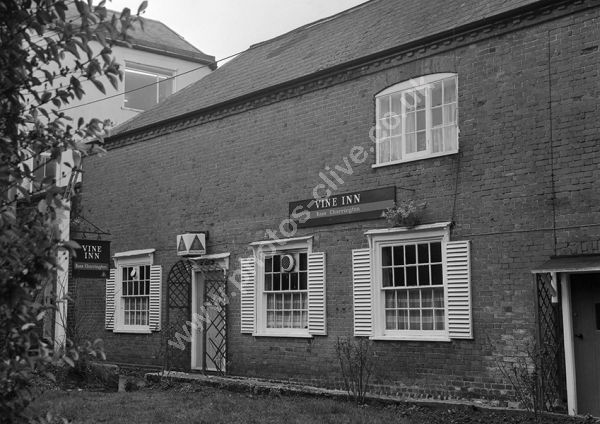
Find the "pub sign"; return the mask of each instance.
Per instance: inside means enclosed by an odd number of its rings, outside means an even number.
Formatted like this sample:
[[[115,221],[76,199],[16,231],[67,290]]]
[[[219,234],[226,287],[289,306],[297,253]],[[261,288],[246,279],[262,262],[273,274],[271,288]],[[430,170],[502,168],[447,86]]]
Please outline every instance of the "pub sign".
[[[80,248],[75,250],[75,255],[73,259],[73,277],[78,278],[108,278],[110,265],[110,241],[79,239],[72,239],[79,244]]]
[[[290,219],[296,221],[299,228],[333,224],[340,223],[381,218],[384,211],[394,205],[396,191],[395,186],[383,188],[332,195],[326,198],[289,202]]]

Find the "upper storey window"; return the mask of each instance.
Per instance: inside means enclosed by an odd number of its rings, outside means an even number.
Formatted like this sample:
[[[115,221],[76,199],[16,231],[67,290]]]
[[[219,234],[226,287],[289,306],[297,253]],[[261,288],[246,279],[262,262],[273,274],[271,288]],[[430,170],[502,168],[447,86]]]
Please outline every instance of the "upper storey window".
[[[130,109],[141,111],[147,110],[170,95],[174,92],[173,77],[173,72],[164,69],[137,64],[127,62],[124,75],[124,107]]]
[[[376,96],[376,114],[377,166],[397,163],[450,154],[458,152],[458,131],[457,78],[456,74],[434,74],[400,83],[386,89]]]

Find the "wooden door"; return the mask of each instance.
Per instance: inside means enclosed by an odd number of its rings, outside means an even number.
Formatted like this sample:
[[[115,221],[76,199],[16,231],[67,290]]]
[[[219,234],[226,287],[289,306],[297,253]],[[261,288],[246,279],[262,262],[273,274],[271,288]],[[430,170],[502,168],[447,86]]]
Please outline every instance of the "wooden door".
[[[573,322],[577,396],[577,409],[579,414],[589,414],[600,417],[600,274],[572,274],[571,279]]]

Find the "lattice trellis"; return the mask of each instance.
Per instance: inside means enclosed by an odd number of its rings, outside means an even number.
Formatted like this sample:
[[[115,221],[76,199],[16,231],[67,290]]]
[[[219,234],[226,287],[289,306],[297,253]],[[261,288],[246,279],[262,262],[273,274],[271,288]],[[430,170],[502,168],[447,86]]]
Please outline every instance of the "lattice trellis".
[[[204,342],[203,368],[208,371],[214,367],[217,372],[224,374],[226,370],[227,351],[226,350],[226,321],[228,299],[227,288],[227,276],[225,271],[221,268],[214,264],[210,263],[203,263],[195,269],[201,273],[201,277],[204,281],[205,292],[204,293],[204,304],[207,309],[210,309],[210,319],[205,320],[203,332]],[[209,344],[212,349],[206,349]]]
[[[537,307],[540,355],[541,379],[541,394],[547,411],[554,411],[561,408],[566,398],[566,388],[564,364],[564,353],[563,334],[561,310],[558,303],[553,303],[552,298],[558,294],[552,284],[552,275],[548,273],[536,274]]]
[[[190,261],[186,260],[180,260],[170,270],[167,280],[167,299],[165,340],[177,342],[176,333],[185,334],[185,328],[191,316],[191,291],[192,265]],[[190,353],[191,344],[182,340],[174,346],[167,343],[165,347],[166,351],[166,361],[165,368],[172,370],[181,370],[186,371],[190,369]]]

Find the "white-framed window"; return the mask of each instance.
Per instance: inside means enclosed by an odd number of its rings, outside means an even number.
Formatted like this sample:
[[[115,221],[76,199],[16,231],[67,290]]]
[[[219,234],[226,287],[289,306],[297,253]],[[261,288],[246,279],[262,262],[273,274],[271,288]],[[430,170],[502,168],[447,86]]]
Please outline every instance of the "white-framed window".
[[[106,328],[116,333],[147,333],[160,330],[161,310],[161,299],[162,267],[154,264],[154,249],[133,251],[116,253],[113,257],[116,268],[110,270],[110,278],[106,280]]]
[[[353,251],[354,312],[355,335],[384,340],[410,340],[449,341],[454,338],[472,338],[470,283],[470,254],[468,241],[449,241],[449,222],[419,226],[412,229],[400,228],[367,231],[370,248]]]
[[[450,154],[458,152],[458,82],[456,74],[444,73],[430,75],[395,84],[376,95],[376,166],[388,165]]]
[[[24,178],[22,187],[30,193],[39,193],[43,192],[54,184],[58,187],[64,187],[71,183],[76,183],[81,181],[81,172],[79,172],[81,165],[81,153],[71,150],[67,150],[62,152],[59,159],[52,159],[50,152],[44,152],[37,154],[30,153],[31,157],[24,162],[30,171],[33,179]]]
[[[242,285],[241,314],[241,333],[249,333],[258,336],[289,337],[309,337],[326,334],[325,287],[325,253],[312,252],[312,237],[292,238],[251,243],[254,254],[251,258],[241,258]]]
[[[148,109],[172,94],[175,90],[173,77],[174,72],[169,70],[135,63],[126,62],[124,74],[124,107],[138,111],[143,111]]]

